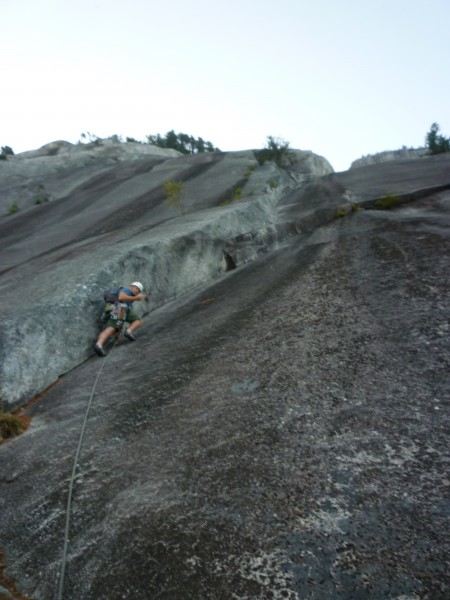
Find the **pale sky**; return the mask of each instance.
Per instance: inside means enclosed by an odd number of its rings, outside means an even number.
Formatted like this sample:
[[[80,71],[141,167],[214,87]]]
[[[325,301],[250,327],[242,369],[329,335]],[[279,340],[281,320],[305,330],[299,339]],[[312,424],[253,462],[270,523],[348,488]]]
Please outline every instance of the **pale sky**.
[[[0,0],[0,37],[2,50],[0,85],[0,146],[8,145],[17,153],[33,149],[55,140],[79,141],[84,131],[104,138],[114,134],[144,140],[148,134],[165,133],[171,129],[205,139],[225,151],[264,147],[268,134],[286,140],[292,148],[312,151],[327,158],[336,171],[347,169],[352,161],[364,155],[398,148],[422,146],[433,121],[439,123],[443,135],[450,138],[450,0],[122,0]]]

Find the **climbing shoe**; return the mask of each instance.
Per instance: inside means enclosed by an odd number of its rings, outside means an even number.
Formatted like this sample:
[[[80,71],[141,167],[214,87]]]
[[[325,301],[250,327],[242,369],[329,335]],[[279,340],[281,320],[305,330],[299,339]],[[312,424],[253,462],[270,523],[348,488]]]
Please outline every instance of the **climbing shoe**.
[[[124,333],[124,337],[125,337],[130,341],[132,342],[137,340],[136,339],[135,336],[131,333],[127,331]]]
[[[95,353],[96,352],[99,356],[104,357],[106,356],[106,353],[102,347],[96,344],[94,346]]]

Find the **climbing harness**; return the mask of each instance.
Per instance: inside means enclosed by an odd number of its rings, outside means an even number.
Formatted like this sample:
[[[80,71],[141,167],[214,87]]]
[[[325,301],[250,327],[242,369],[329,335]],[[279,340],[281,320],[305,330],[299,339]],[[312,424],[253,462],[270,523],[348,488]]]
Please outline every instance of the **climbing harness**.
[[[75,455],[72,472],[70,479],[66,510],[66,517],[64,533],[64,540],[63,553],[58,588],[57,600],[62,600],[63,594],[64,581],[68,547],[71,509],[74,483],[76,478],[76,472],[79,465],[78,464],[85,432],[87,422],[93,399],[96,389],[98,381],[109,356],[111,354],[111,350],[103,361],[97,374],[88,402],[80,433],[80,436],[77,449]],[[118,344],[119,336],[118,334],[114,345]]]
[[[118,302],[110,306],[112,307],[108,313],[108,318],[113,321],[117,321],[118,325],[122,325],[125,321],[129,310],[127,304]]]

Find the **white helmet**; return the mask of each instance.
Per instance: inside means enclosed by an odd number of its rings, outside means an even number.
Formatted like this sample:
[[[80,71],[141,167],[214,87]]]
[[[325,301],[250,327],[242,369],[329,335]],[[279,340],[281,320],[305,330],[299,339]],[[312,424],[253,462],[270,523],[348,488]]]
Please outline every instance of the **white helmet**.
[[[140,291],[141,292],[143,291],[144,287],[142,283],[138,282],[134,282],[130,285],[133,286],[137,287]]]

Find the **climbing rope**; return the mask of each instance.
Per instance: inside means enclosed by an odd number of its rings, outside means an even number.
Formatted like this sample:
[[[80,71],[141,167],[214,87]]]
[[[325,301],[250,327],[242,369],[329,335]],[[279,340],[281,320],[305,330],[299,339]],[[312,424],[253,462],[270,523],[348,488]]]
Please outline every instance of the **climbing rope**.
[[[74,460],[72,472],[70,479],[66,510],[66,517],[64,533],[64,545],[58,589],[57,600],[62,600],[65,573],[69,538],[69,532],[71,511],[73,490],[79,458],[81,451],[84,436],[87,422],[93,399],[96,390],[97,384],[103,369],[111,353],[111,350],[102,362],[102,364],[98,372],[90,395],[80,433],[80,436]]]

